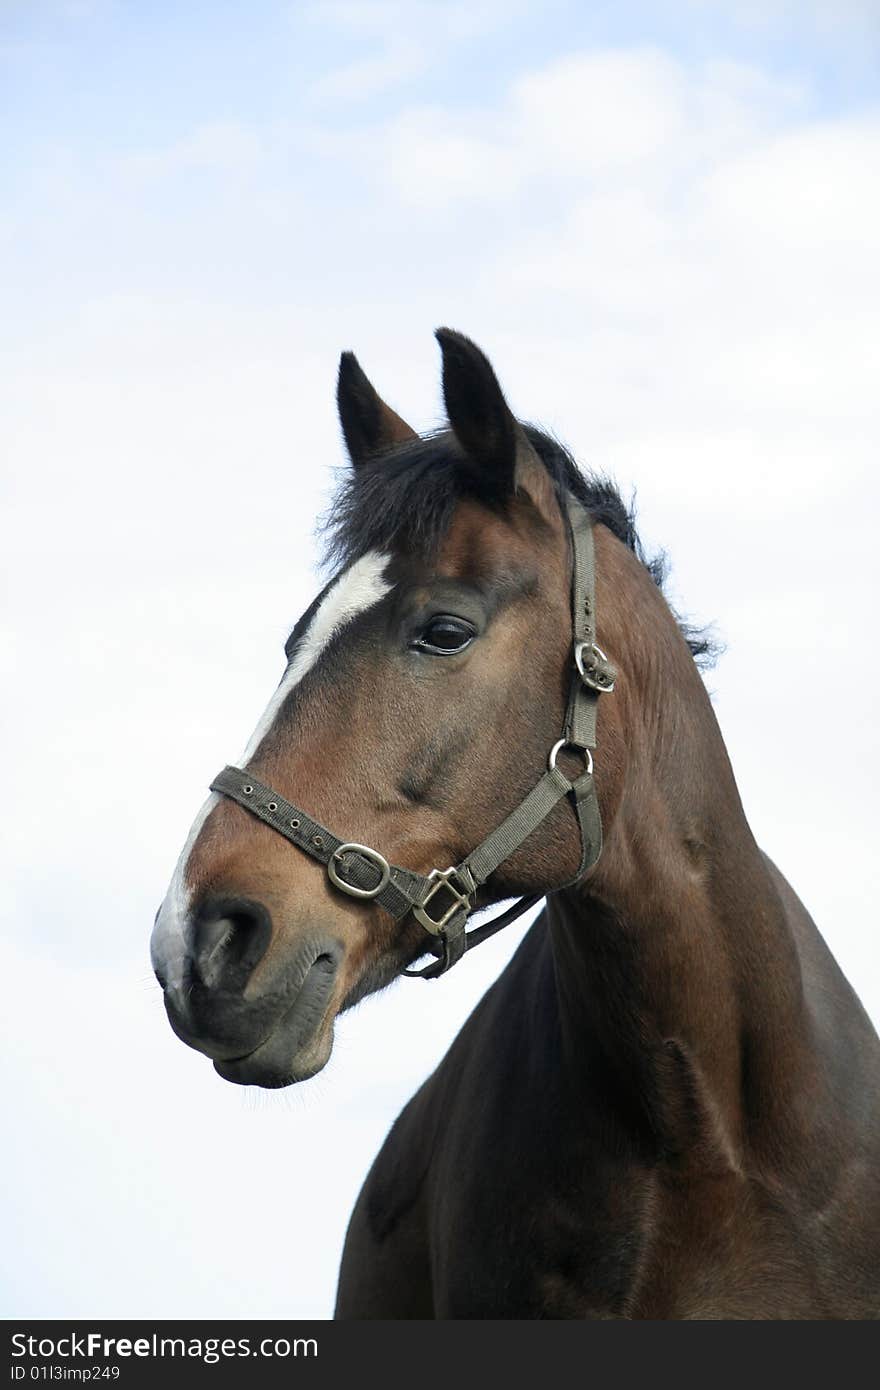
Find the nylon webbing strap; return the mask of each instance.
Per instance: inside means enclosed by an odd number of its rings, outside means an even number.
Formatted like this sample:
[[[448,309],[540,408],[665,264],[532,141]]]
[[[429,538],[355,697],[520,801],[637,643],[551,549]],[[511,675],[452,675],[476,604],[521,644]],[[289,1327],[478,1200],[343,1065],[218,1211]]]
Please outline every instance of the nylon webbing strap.
[[[450,968],[465,952],[517,918],[547,894],[576,883],[598,859],[602,845],[601,819],[592,776],[592,750],[595,746],[598,696],[614,688],[615,671],[596,643],[595,612],[595,569],[592,519],[582,505],[570,497],[567,510],[572,543],[572,617],[574,670],[562,738],[551,753],[547,770],[523,800],[457,867],[425,875],[389,864],[379,852],[367,846],[345,842],[305,812],[246,771],[229,765],[212,781],[211,790],[225,795],[324,866],[336,888],[355,897],[376,902],[398,921],[412,913],[429,935],[429,949],[438,959],[423,969],[407,969],[403,973],[432,979]],[[519,849],[566,795],[572,798],[581,837],[581,861],[573,879],[525,897],[498,917],[467,932],[465,928],[479,888]],[[585,761],[585,770],[573,780],[557,765],[557,754],[565,748]]]
[[[547,893],[577,882],[599,857],[602,843],[600,818],[591,775],[587,772],[572,783],[557,767],[548,770],[522,803],[463,863],[456,872],[469,871],[478,886],[486,881],[491,875],[530,835],[564,796],[570,793],[574,796],[581,838],[581,859],[577,872],[571,880],[540,893],[525,896],[499,916],[459,935],[453,942],[439,941],[431,950],[440,957],[435,963],[421,969],[407,969],[402,972],[413,977],[432,979],[445,972],[468,950],[490,938],[538,903]]]
[[[575,644],[595,641],[595,567],[592,518],[586,510],[571,497],[567,509],[567,513],[571,534],[573,554],[572,568],[573,638]]]
[[[424,891],[425,878],[408,870],[388,865],[390,877],[382,888],[378,889],[382,874],[378,861],[382,858],[369,850],[369,858],[358,849],[339,854],[344,842],[324,826],[271,788],[255,779],[251,774],[236,767],[228,766],[211,782],[211,790],[224,794],[310,856],[326,867],[335,858],[336,872],[343,883],[366,893],[396,919],[404,917],[420,899]]]
[[[464,866],[469,869],[477,884],[483,884],[498,867],[515,852],[549,814],[563,797],[573,790],[573,784],[558,767],[548,770],[522,802],[464,861]]]
[[[571,883],[563,886],[570,886],[580,880],[599,858],[602,848],[602,828],[598,802],[591,773],[585,773],[574,785],[573,791],[576,812],[580,829],[582,853],[580,865]]]
[[[614,669],[596,643],[595,608],[595,563],[592,519],[583,507],[572,498],[569,502],[568,512],[573,554],[572,577],[572,611],[575,666],[565,727],[566,737],[575,746],[592,750],[596,745],[596,726],[599,695],[614,690]]]

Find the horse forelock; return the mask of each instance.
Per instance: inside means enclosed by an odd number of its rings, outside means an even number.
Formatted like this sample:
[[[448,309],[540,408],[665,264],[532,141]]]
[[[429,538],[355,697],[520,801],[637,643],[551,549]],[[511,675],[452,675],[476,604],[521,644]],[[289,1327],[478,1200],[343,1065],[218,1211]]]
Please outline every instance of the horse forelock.
[[[480,473],[469,464],[451,431],[443,430],[406,442],[345,473],[322,523],[328,565],[337,570],[371,552],[402,553],[431,561],[447,534],[459,502],[471,497],[496,510],[499,503],[481,485]],[[550,476],[561,505],[569,492],[641,562],[662,592],[668,569],[665,553],[648,555],[637,531],[634,498],[626,502],[612,479],[598,472],[582,472],[569,451],[552,435],[530,424],[522,427]],[[720,650],[708,627],[693,624],[671,609],[695,660],[702,666],[711,666]]]

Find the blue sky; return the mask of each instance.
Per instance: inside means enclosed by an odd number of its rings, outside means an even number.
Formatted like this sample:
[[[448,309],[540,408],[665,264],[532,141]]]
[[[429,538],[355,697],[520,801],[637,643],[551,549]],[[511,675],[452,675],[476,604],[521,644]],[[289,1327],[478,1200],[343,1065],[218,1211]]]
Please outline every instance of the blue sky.
[[[247,6],[223,3],[138,5],[117,0],[5,1],[0,18],[7,214],[12,220],[11,293],[23,292],[18,256],[35,272],[25,298],[29,314],[56,308],[78,289],[128,287],[136,251],[141,283],[156,286],[175,281],[214,294],[223,276],[227,293],[293,293],[296,257],[331,242],[341,289],[362,275],[363,253],[376,250],[373,238],[353,235],[345,211],[371,191],[371,166],[345,158],[345,135],[378,128],[408,107],[489,108],[501,101],[517,76],[585,48],[652,47],[671,53],[686,71],[717,60],[754,67],[800,89],[802,115],[839,114],[860,108],[875,89],[880,40],[873,3],[734,5],[704,3],[584,4],[410,3],[277,4],[261,0]],[[241,234],[241,217],[224,226],[228,197],[258,198],[249,150],[279,189],[303,198],[296,225],[278,227],[268,256],[253,257],[259,209]],[[153,185],[132,187],[131,163],[156,160],[194,132],[207,130],[239,147],[237,171],[223,164],[218,149]],[[397,254],[399,228],[387,228],[389,259]],[[212,246],[205,248],[201,227],[214,217]],[[225,275],[229,258],[236,261],[236,286]],[[339,135],[330,157],[323,139]]]
[[[14,1232],[1,1310],[40,1316],[328,1315],[348,1208],[392,1117],[431,1068],[516,943],[507,933],[434,988],[407,981],[344,1020],[328,1071],[291,1094],[251,1096],[223,1083],[167,1029],[146,953],[152,917],[208,781],[243,746],[280,674],[282,640],[319,585],[315,517],[329,505],[341,455],[332,393],[339,350],[353,346],[383,394],[420,428],[439,421],[436,325],[449,322],[482,342],[520,415],[544,423],[638,498],[643,537],[671,553],[673,599],[698,619],[714,618],[728,651],[708,680],[753,829],[807,903],[875,1020],[880,1019],[876,847],[875,586],[880,99],[878,7],[873,3],[581,5],[379,1],[354,4],[14,3],[0,3],[3,205],[0,209],[2,556],[10,602],[0,647],[10,746],[2,927],[10,990],[2,1016],[5,1099],[18,1124],[0,1166]],[[262,1172],[268,1203],[228,1215],[232,1173]],[[258,539],[265,565],[243,576],[236,549],[241,536]],[[320,1212],[297,1203],[319,1173],[329,1196]],[[832,727],[816,739],[817,705]]]
[[[671,49],[686,63],[721,56],[799,78],[808,73],[819,106],[843,111],[872,96],[879,48],[876,9],[871,3],[723,4],[661,0],[648,5],[584,4],[552,0],[540,7],[526,4],[378,3],[279,4],[272,0],[253,0],[245,23],[238,3],[157,3],[146,7],[118,0],[6,1],[3,7],[4,100],[18,123],[17,147],[27,154],[63,137],[98,151],[136,148],[171,135],[188,120],[247,118],[262,125],[310,112],[329,76],[352,65],[376,69],[372,86],[348,96],[338,92],[334,118],[343,122],[353,102],[368,105],[371,115],[391,112],[414,97],[457,102],[493,101],[514,72],[584,47],[659,45]]]

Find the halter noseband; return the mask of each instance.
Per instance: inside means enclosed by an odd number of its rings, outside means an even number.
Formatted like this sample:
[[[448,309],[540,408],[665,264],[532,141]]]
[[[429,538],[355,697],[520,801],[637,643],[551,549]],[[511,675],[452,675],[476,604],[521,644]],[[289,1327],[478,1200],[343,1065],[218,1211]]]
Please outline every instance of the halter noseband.
[[[404,969],[404,975],[435,979],[457,962],[464,953],[516,919],[548,893],[576,882],[596,863],[602,848],[601,819],[594,785],[592,751],[595,747],[598,697],[614,689],[614,669],[595,641],[595,575],[592,518],[581,504],[569,496],[567,514],[572,541],[573,672],[562,736],[549,752],[547,770],[524,799],[491,834],[458,865],[424,875],[388,863],[378,851],[361,844],[343,841],[312,817],[242,769],[228,765],[211,783],[211,790],[228,797],[327,868],[328,877],[337,889],[357,899],[375,901],[398,921],[411,913],[431,937],[428,948],[438,959],[422,969]],[[571,796],[578,819],[582,851],[578,871],[570,882],[521,899],[494,920],[468,931],[466,925],[480,887],[523,843],[567,794]],[[556,763],[563,748],[583,757],[584,770],[571,781]]]

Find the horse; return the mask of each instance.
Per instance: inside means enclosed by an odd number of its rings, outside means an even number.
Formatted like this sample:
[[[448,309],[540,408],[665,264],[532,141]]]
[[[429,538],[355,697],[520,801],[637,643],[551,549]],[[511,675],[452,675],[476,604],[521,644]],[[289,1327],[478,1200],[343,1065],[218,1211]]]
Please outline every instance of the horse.
[[[407,972],[441,977],[494,926],[467,927],[471,911],[518,899],[501,920],[544,898],[546,904],[440,1064],[396,1120],[359,1194],[345,1240],[335,1314],[340,1319],[867,1319],[880,1315],[880,1040],[801,901],[752,836],[698,662],[707,644],[674,615],[620,495],[609,481],[582,473],[559,442],[513,416],[488,358],[462,333],[439,329],[448,428],[422,438],[379,396],[352,353],[342,354],[337,388],[341,426],[351,463],[329,523],[334,576],[289,635],[286,670],[238,766],[223,769],[193,826],[154,926],[151,955],[173,1031],[232,1083],[275,1088],[314,1076],[330,1058],[336,1014]]]

